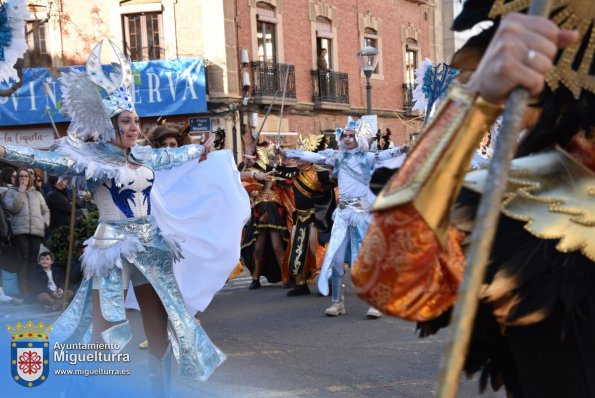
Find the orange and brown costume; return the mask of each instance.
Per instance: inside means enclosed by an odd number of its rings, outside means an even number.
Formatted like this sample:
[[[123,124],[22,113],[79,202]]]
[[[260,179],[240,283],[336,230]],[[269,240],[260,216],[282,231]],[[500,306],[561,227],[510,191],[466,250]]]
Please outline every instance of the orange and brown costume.
[[[421,321],[434,318],[450,308],[456,299],[456,292],[462,276],[465,260],[461,245],[464,234],[450,225],[449,212],[454,203],[462,182],[463,170],[470,161],[474,150],[486,131],[502,109],[493,107],[456,86],[450,90],[449,98],[445,101],[399,172],[382,191],[373,207],[373,218],[362,246],[362,253],[352,271],[352,277],[357,294],[374,306],[388,313],[405,319]]]
[[[303,169],[291,168],[282,168],[280,173],[290,176],[295,210],[293,214],[293,220],[294,230],[291,237],[286,257],[287,268],[291,277],[295,279],[296,285],[300,286],[306,284],[307,280],[314,278],[319,272],[325,252],[325,244],[329,241],[332,224],[332,213],[337,205],[331,181],[330,172],[326,169],[312,164]],[[311,245],[316,245],[312,249]]]
[[[595,392],[595,271],[595,142],[592,132],[575,134],[565,147],[550,146],[531,156],[517,158],[513,162],[486,278],[479,298],[481,302],[465,367],[467,373],[482,372],[482,390],[490,380],[495,390],[504,384],[511,397],[552,397],[563,396],[592,397]],[[501,110],[455,84],[398,174],[391,179],[374,204],[372,221],[352,273],[352,280],[358,295],[372,305],[391,315],[418,322],[421,336],[427,335],[448,324],[465,266],[465,248],[473,223],[475,208],[486,181],[487,169],[466,173],[473,152]]]

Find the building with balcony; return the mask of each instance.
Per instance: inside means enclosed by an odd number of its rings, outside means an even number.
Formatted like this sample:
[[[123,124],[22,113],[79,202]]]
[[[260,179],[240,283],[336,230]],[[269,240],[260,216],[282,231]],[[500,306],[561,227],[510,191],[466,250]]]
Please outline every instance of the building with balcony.
[[[139,112],[145,129],[155,124],[160,115],[173,123],[189,123],[199,131],[223,128],[227,131],[227,147],[234,149],[238,157],[248,148],[256,131],[262,128],[263,137],[274,138],[279,130],[286,143],[294,144],[296,135],[324,132],[331,134],[335,127],[344,125],[348,116],[359,117],[365,113],[366,101],[365,78],[357,62],[356,52],[366,45],[379,50],[379,62],[372,75],[372,113],[378,115],[378,128],[391,128],[394,143],[403,143],[421,127],[419,117],[411,112],[411,93],[415,69],[424,57],[436,59],[443,55],[442,20],[440,2],[432,0],[106,0],[91,2],[76,0],[32,0],[28,2],[31,18],[27,26],[29,47],[24,66],[47,68],[50,76],[57,77],[57,68],[84,64],[91,47],[104,37],[113,40],[138,67],[188,59],[201,59],[197,86],[188,84],[177,93],[175,87],[165,88],[169,75],[156,77],[155,70],[139,77],[140,85],[149,84],[137,99],[137,107],[162,105],[163,114]],[[0,131],[39,133],[49,139],[54,135],[47,117],[42,123],[30,124],[3,122]],[[58,133],[64,135],[69,123],[55,115]],[[167,113],[171,102],[188,103],[179,111]],[[59,102],[55,92],[46,92],[44,100]],[[190,100],[204,97],[204,105],[191,106]],[[12,101],[3,97],[0,106],[6,106]],[[270,108],[270,115],[263,125],[264,116]],[[39,102],[36,111],[44,113]]]
[[[276,93],[276,101],[263,129],[263,133],[273,138],[277,130],[287,133],[283,138],[288,141],[291,134],[332,133],[336,126],[343,127],[349,115],[357,118],[366,113],[366,80],[359,66],[356,55],[359,49],[365,46],[374,47],[379,51],[379,62],[372,75],[372,113],[377,115],[379,129],[391,128],[393,141],[403,143],[421,127],[419,116],[411,112],[411,91],[414,81],[414,71],[424,57],[436,59],[436,42],[442,55],[442,38],[438,23],[443,23],[439,8],[432,1],[408,0],[243,0],[237,2],[237,36],[239,51],[246,51],[250,62],[240,65],[240,72],[251,76],[251,85],[246,93],[249,101],[242,111],[250,116],[243,119],[243,138],[246,143],[259,127]],[[284,84],[284,70],[290,70],[282,119],[279,121],[280,105]],[[207,68],[209,83],[211,78]]]

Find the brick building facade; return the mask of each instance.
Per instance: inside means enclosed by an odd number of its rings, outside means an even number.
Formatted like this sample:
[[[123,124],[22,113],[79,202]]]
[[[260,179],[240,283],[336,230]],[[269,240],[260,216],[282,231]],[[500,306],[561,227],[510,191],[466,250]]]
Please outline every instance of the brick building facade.
[[[420,121],[410,110],[410,91],[413,81],[413,69],[426,57],[436,59],[437,43],[442,43],[440,10],[430,1],[382,0],[243,0],[236,3],[238,50],[247,49],[249,64],[239,68],[251,77],[250,100],[245,112],[258,114],[249,118],[246,128],[253,131],[259,126],[277,88],[283,91],[285,67],[291,70],[281,130],[303,134],[332,131],[336,126],[344,126],[348,115],[358,117],[366,113],[366,81],[355,54],[366,44],[379,50],[379,63],[371,78],[372,92],[372,113],[378,115],[378,128],[390,128],[394,143],[403,143],[419,130]],[[279,109],[277,105],[263,131],[274,132],[279,127]],[[318,61],[321,48],[327,49],[325,59],[328,70],[323,72],[318,69]]]
[[[28,2],[31,14],[28,37],[30,48],[26,61],[29,66],[55,67],[84,64],[91,47],[102,38],[109,38],[118,43],[133,60],[169,59],[179,57],[203,57],[206,65],[208,114],[167,116],[170,122],[185,122],[192,116],[210,117],[213,129],[220,127],[227,131],[228,145],[240,152],[250,143],[252,135],[261,125],[270,103],[276,101],[263,128],[265,135],[281,130],[291,143],[297,134],[328,132],[345,124],[348,115],[358,117],[366,112],[366,80],[358,64],[356,52],[366,44],[379,50],[379,63],[371,78],[373,114],[378,114],[379,129],[391,128],[393,142],[401,144],[420,128],[420,119],[410,112],[410,91],[413,81],[413,69],[425,58],[442,60],[442,18],[440,1],[432,0],[105,0],[98,1],[62,0],[37,0]],[[283,118],[279,121],[285,71],[289,71]],[[322,48],[327,50],[324,60],[327,69],[319,69],[319,55]],[[145,126],[154,124],[156,118],[143,118]],[[63,135],[68,124],[64,123],[57,127]]]

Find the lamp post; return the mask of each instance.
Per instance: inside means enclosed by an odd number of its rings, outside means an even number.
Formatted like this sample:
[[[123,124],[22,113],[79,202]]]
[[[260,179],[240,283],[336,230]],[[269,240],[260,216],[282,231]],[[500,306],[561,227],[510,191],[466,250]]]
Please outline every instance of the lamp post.
[[[233,153],[236,164],[238,163],[238,157],[237,138],[236,117],[236,107],[237,107],[235,103],[232,103],[228,105],[232,119],[232,137]]]
[[[359,50],[357,54],[359,63],[362,70],[366,78],[366,86],[367,104],[366,115],[372,115],[371,98],[371,76],[373,72],[376,68],[378,61],[378,51],[375,47],[367,46]]]
[[[242,101],[237,107],[239,114],[240,134],[242,137],[245,132],[244,125],[244,112],[248,105],[250,86],[251,88],[250,75],[248,70],[249,66],[249,57],[247,49],[240,49],[241,78],[242,94],[243,94]],[[233,143],[234,147],[234,155],[237,163],[238,158],[237,137],[234,131]]]

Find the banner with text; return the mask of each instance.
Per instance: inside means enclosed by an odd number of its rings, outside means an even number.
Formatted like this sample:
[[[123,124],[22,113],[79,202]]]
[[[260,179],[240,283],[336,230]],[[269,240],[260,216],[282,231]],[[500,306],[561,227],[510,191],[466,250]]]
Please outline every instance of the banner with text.
[[[171,60],[160,60],[131,63],[135,82],[133,94],[137,112],[140,117],[203,113],[207,110],[206,97],[204,63],[202,58],[179,58]],[[69,121],[59,113],[61,101],[61,92],[59,80],[51,76],[49,70],[44,68],[26,68],[23,72],[23,85],[11,97],[0,97],[0,126],[5,126],[50,123],[49,113],[56,122]],[[61,72],[72,68],[81,69],[82,65],[70,67],[58,68]],[[104,66],[104,71],[107,76],[112,66]]]

